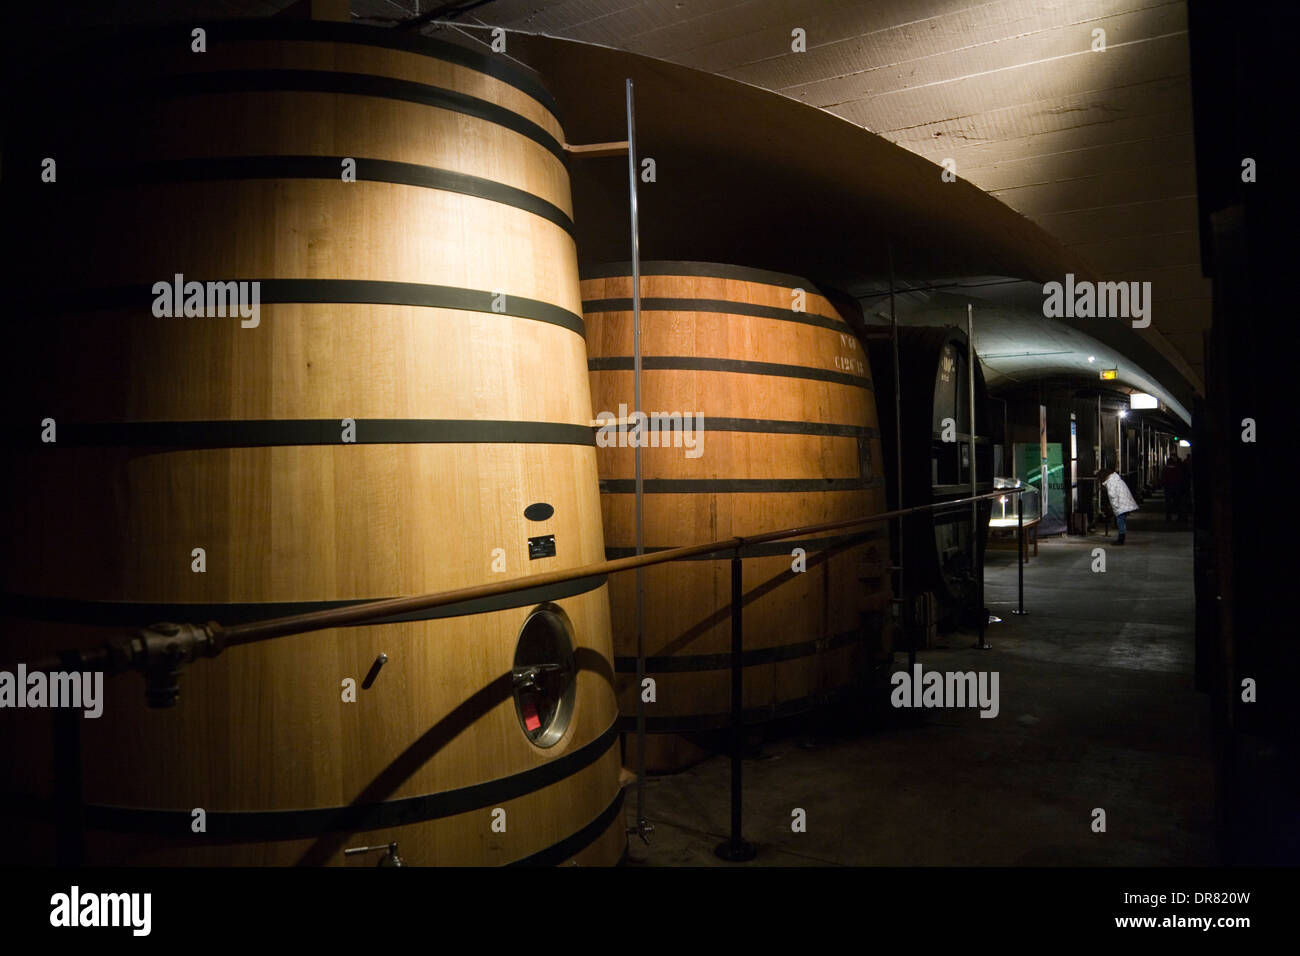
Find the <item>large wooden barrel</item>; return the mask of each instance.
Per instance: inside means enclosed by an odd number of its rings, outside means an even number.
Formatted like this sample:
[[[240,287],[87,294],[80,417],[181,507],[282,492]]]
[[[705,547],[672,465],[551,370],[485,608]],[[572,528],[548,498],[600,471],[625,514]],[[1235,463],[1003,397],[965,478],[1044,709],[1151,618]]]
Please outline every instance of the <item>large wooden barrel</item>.
[[[869,367],[858,339],[810,281],[770,272],[713,263],[649,262],[642,264],[642,413],[681,413],[683,425],[698,427],[693,450],[686,447],[691,434],[658,433],[658,447],[643,447],[644,543],[648,551],[834,521],[884,510],[880,443]],[[755,722],[805,711],[869,673],[887,655],[882,614],[890,598],[885,553],[888,530],[880,526],[747,547],[743,567],[746,720]],[[719,728],[730,722],[730,553],[652,567],[645,572],[645,673],[655,680],[655,701],[645,706],[650,733],[678,735]],[[593,405],[599,419],[632,417],[634,408],[631,269],[623,264],[583,270],[582,297],[588,329]],[[634,447],[614,432],[597,436],[607,554],[618,558],[635,552]],[[629,719],[636,711],[636,581],[630,573],[610,583],[621,710]],[[647,744],[647,763],[654,770],[676,769],[693,751],[670,736]]]
[[[124,81],[49,106],[58,127],[30,126],[19,141],[33,156],[5,155],[10,230],[24,240],[23,285],[34,293],[4,362],[20,446],[3,477],[5,616],[0,667],[101,641],[154,620],[236,623],[372,599],[447,590],[600,562],[603,544],[577,265],[561,131],[550,99],[533,77],[458,47],[345,24],[250,22],[206,26],[206,53],[192,53],[192,26],[149,34],[92,75]],[[101,718],[74,721],[53,750],[50,711],[2,710],[5,831],[0,858],[54,859],[106,864],[374,864],[377,854],[344,857],[345,848],[395,843],[406,864],[618,863],[625,848],[606,581],[588,578],[410,616],[239,647],[187,668],[174,709],[147,710],[139,677],[109,677]],[[260,281],[259,317],[157,316],[177,275],[186,281]],[[40,182],[42,155],[58,157],[57,182]],[[40,440],[49,419],[57,441]]]
[[[869,339],[870,364],[881,395],[883,445],[890,462],[887,475],[890,508],[911,507],[970,497],[970,442],[969,366],[966,333],[949,325],[899,328],[899,363],[901,384],[903,485],[900,505],[895,459],[896,437],[893,410],[894,381],[892,343],[886,335]],[[904,587],[910,596],[925,591],[934,592],[941,619],[950,620],[975,600],[976,583],[971,562],[971,507],[959,506],[949,510],[918,513],[904,518]],[[993,490],[993,452],[987,390],[978,361],[975,365],[976,485],[979,494]],[[982,553],[986,543],[990,505],[981,503],[978,512],[978,547]]]

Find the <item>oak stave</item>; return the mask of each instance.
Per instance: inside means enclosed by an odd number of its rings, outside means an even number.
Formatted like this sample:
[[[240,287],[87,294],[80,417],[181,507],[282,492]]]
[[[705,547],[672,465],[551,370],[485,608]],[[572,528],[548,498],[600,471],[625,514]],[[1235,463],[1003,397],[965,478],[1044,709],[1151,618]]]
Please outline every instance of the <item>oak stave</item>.
[[[3,485],[12,534],[3,547],[6,616],[0,656],[6,662],[99,643],[165,609],[253,620],[295,603],[354,601],[443,590],[600,561],[603,547],[567,172],[555,149],[564,134],[541,88],[486,59],[420,39],[398,48],[388,32],[333,23],[213,25],[206,55],[188,53],[189,31],[164,31],[122,55],[123,83],[84,107],[58,142],[59,190],[9,196],[31,238],[22,261],[31,294],[6,385],[23,430]],[[239,648],[187,668],[175,710],[146,710],[138,677],[108,678],[103,718],[81,722],[85,863],[374,865],[342,854],[345,847],[396,842],[407,864],[618,863],[624,849],[606,582],[600,580],[504,602],[497,610],[325,631]],[[0,854],[15,861],[53,862],[71,828],[51,808],[56,780],[50,712],[4,710],[0,757],[9,781],[0,809],[23,835]],[[561,611],[572,624],[577,672],[573,718],[559,742],[543,750],[525,737],[509,685],[519,629],[539,604]],[[155,317],[151,285],[179,273],[189,280],[262,280],[273,294],[253,329],[230,317]],[[341,679],[362,680],[380,653],[389,657],[372,686],[341,702]],[[528,538],[555,534],[557,556],[530,561]],[[33,442],[46,415],[59,422],[61,444]],[[357,182],[343,182],[336,159],[359,158]],[[533,522],[523,512],[538,501],[555,506],[552,517]],[[191,548],[205,546],[207,571],[191,571]],[[207,833],[190,830],[192,809],[208,813]],[[356,422],[356,442],[341,441],[343,419]],[[493,830],[493,810],[505,810],[506,831]],[[341,437],[317,439],[330,422]]]
[[[825,299],[805,279],[708,263],[642,262],[642,385],[644,410],[703,414],[703,453],[692,459],[683,447],[643,447],[646,550],[844,519],[884,509],[881,451],[869,370],[858,340]],[[876,525],[857,538],[834,535],[752,549],[743,563],[746,721],[755,722],[801,712],[829,698],[879,666],[886,652],[880,616],[890,597],[883,556],[888,531]],[[730,722],[730,554],[648,568],[645,573],[647,675],[656,679],[657,701],[645,705],[649,732],[671,734],[717,729]],[[585,269],[582,288],[588,335],[593,402],[598,420],[633,410],[631,268],[616,264]],[[635,550],[634,453],[631,447],[598,447],[607,556],[622,556]],[[635,578],[628,574],[610,581],[616,660],[625,727],[635,714]],[[647,765],[656,770],[679,769],[700,752],[671,737],[647,743]],[[793,573],[791,552],[796,545],[806,551],[807,571]],[[792,311],[794,288],[806,289],[805,312]]]

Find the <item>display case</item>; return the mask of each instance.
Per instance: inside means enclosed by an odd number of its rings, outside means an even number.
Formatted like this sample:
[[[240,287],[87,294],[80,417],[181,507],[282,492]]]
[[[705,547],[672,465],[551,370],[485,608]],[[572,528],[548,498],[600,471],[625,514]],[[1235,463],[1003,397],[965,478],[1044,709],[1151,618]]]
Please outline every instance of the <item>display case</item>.
[[[994,480],[994,489],[1016,489],[1024,487],[1024,492],[1017,494],[1009,494],[992,499],[992,511],[989,523],[991,529],[1016,527],[1018,523],[1018,507],[1023,509],[1024,520],[1026,524],[1041,519],[1041,494],[1038,488],[1031,485],[1026,487],[1020,479],[997,477]]]

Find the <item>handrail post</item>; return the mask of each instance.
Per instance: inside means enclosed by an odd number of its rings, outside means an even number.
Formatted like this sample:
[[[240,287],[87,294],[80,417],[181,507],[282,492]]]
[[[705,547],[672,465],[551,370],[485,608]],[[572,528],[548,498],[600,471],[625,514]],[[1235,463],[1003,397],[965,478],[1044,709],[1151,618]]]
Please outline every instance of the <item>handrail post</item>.
[[[903,509],[903,460],[899,331],[895,303],[895,284],[892,241],[888,246],[890,297],[891,352],[893,373],[894,398],[896,486],[897,509]],[[915,622],[908,619],[912,611],[908,596],[904,554],[906,518],[901,513],[897,518],[897,574],[899,606],[901,611],[899,621],[907,644],[909,673],[915,673],[917,633]]]
[[[977,422],[975,403],[975,381],[978,359],[975,352],[973,333],[973,306],[968,302],[967,309],[967,374],[969,423],[970,427],[969,444],[971,497],[978,499],[978,479],[976,434]],[[976,649],[990,649],[991,645],[986,643],[985,632],[988,621],[988,614],[984,604],[984,584],[983,551],[981,547],[979,513],[980,501],[973,499],[971,517],[972,568],[975,576],[974,594],[976,609],[978,635]]]
[[[54,785],[56,820],[55,830],[56,862],[58,866],[79,866],[85,863],[85,843],[82,762],[81,714],[74,710],[60,709],[55,712],[53,722]],[[65,654],[62,659],[65,665],[70,665],[75,655]]]
[[[1025,614],[1023,599],[1023,570],[1025,554],[1025,546],[1023,516],[1023,488],[1017,496],[1016,500],[1018,521],[1017,528],[1018,576],[1018,607],[1013,613],[1020,616]]]
[[[746,862],[756,857],[755,846],[744,841],[742,835],[742,768],[744,737],[743,706],[743,593],[742,561],[738,544],[731,560],[731,730],[732,734],[731,775],[731,822],[729,840],[716,846],[715,852],[718,857],[729,862]]]

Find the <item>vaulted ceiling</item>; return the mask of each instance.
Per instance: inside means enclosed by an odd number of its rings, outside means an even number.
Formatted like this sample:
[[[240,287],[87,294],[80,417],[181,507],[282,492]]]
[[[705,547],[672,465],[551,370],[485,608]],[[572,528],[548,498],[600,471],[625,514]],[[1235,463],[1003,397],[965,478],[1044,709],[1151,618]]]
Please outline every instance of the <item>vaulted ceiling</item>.
[[[738,0],[495,0],[456,18],[458,26],[431,24],[424,32],[483,37],[483,24],[606,45],[734,78],[838,115],[938,164],[952,159],[957,175],[987,191],[1052,234],[1107,280],[1152,282],[1153,326],[1141,333],[1199,393],[1204,391],[1203,331],[1209,327],[1210,288],[1200,272],[1186,9],[1183,0]],[[353,17],[407,17],[436,5],[415,0],[356,0]],[[806,53],[792,50],[794,29],[805,31]]]

